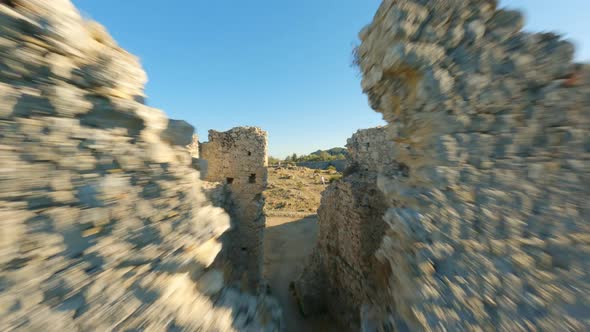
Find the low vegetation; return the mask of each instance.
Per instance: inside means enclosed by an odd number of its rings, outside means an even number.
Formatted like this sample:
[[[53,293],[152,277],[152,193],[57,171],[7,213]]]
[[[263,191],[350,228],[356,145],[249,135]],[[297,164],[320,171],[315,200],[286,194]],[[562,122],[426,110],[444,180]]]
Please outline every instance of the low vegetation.
[[[326,150],[318,150],[307,155],[302,155],[300,156],[295,153],[286,157],[286,158],[282,160],[271,156],[268,159],[269,165],[276,165],[280,163],[287,164],[301,162],[313,162],[341,160],[346,159],[348,153],[348,149],[337,147]]]
[[[264,193],[266,199],[265,206],[265,211],[267,215],[298,215],[303,214],[310,215],[315,213],[320,204],[321,194],[330,182],[336,181],[343,176],[334,169],[322,170],[315,170],[303,167],[291,166],[286,167],[269,167],[268,172],[268,185],[267,189]],[[323,176],[325,184],[322,183]]]

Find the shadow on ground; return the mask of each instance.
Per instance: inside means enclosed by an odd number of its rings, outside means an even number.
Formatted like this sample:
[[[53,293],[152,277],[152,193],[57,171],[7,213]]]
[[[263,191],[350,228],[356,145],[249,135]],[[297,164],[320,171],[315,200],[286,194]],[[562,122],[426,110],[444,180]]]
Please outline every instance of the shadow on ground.
[[[267,217],[267,225],[264,237],[264,278],[268,280],[272,295],[276,297],[282,306],[287,332],[313,331],[345,331],[336,326],[334,321],[327,315],[307,318],[302,316],[295,300],[291,295],[289,288],[290,282],[296,279],[302,271],[306,259],[311,253],[315,245],[318,233],[317,216],[313,215],[302,219],[290,217]]]

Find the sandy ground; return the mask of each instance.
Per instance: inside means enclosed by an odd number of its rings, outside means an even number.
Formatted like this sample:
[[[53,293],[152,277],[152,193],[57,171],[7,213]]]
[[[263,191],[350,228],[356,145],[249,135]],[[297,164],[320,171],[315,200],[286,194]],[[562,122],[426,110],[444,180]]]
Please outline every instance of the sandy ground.
[[[298,277],[302,270],[307,256],[311,253],[317,237],[317,216],[313,216],[302,219],[285,217],[268,217],[264,241],[264,275],[270,285],[272,294],[280,301],[283,309],[287,332],[321,332],[340,331],[328,316],[306,318],[301,315],[296,302],[289,292],[289,283]]]
[[[334,171],[320,170],[314,170],[303,167],[281,168],[276,168],[268,167],[268,185],[267,189],[264,193],[265,199],[265,214],[272,216],[281,216],[293,214],[306,215],[311,215],[315,214],[320,204],[321,194],[326,188],[331,178],[341,176],[341,174]],[[325,184],[322,184],[321,177],[325,178]]]

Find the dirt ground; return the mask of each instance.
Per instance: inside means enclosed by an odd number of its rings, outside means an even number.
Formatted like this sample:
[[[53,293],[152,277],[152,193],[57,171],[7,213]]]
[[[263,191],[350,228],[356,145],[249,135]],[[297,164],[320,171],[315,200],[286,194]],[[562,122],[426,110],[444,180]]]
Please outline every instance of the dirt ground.
[[[264,240],[264,276],[268,280],[272,293],[280,302],[283,308],[286,327],[286,332],[319,332],[344,331],[341,328],[337,328],[334,322],[326,315],[320,317],[306,318],[302,316],[296,302],[289,292],[289,283],[298,277],[302,270],[306,258],[311,252],[316,241],[318,229],[316,216],[312,216],[301,219],[286,217],[268,217]]]
[[[335,171],[323,170],[315,170],[303,167],[286,167],[278,168],[268,167],[268,187],[264,194],[266,199],[265,206],[265,214],[272,216],[298,215],[302,216],[315,214],[320,204],[321,194],[325,189],[329,183],[330,179],[340,178],[341,174]],[[325,184],[322,184],[321,177],[324,176]]]

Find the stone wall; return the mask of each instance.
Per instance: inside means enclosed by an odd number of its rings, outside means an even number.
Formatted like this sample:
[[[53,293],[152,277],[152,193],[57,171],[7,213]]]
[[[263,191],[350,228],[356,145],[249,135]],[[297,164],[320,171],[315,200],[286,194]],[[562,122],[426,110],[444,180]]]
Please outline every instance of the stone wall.
[[[267,187],[267,132],[255,127],[237,127],[225,132],[209,130],[209,141],[201,144],[200,150],[201,158],[207,162],[207,171],[203,178],[207,181],[224,183],[230,196],[226,207],[232,218],[232,231],[228,233],[226,241],[227,247],[225,254],[231,264],[232,274],[231,279],[238,278],[251,288],[255,288],[260,280],[262,271],[263,247],[263,235],[265,224],[265,217],[263,213],[264,199],[262,193]]]
[[[0,224],[0,331],[151,330],[155,331],[188,330],[279,330],[281,310],[268,297],[243,294],[224,285],[223,272],[209,267],[223,246],[218,240],[230,224],[229,216],[221,209],[212,207],[200,190],[199,173],[190,167],[191,159],[185,148],[191,141],[192,127],[183,121],[168,120],[162,112],[144,105],[143,86],[147,78],[136,58],[117,46],[103,27],[94,22],[85,21],[68,0],[14,0],[0,2]]]
[[[392,158],[391,151],[394,143],[389,139],[386,126],[357,131],[347,142],[348,154],[347,166],[342,180],[334,182],[322,194],[322,200],[318,212],[319,228],[318,243],[302,275],[294,284],[294,292],[302,310],[307,316],[327,310],[332,317],[336,317],[343,326],[349,326],[353,330],[359,330],[359,308],[370,299],[376,297],[380,290],[376,288],[378,276],[375,272],[382,266],[375,258],[375,253],[379,246],[386,227],[383,218],[388,206],[386,199],[379,189],[377,183],[379,172],[390,174],[401,174],[403,170]]]
[[[398,168],[393,151],[394,144],[391,131],[386,127],[377,127],[368,129],[358,130],[352,137],[347,140],[347,148],[349,152],[348,159],[348,167],[362,171],[375,173],[382,172],[386,173],[391,169],[396,169]]]
[[[388,1],[383,2],[372,23],[362,31],[357,61],[363,74],[362,86],[373,108],[382,114],[389,124],[386,130],[393,143],[391,151],[383,156],[393,156],[400,172],[378,172],[377,184],[388,206],[383,218],[386,228],[377,252],[374,273],[365,276],[380,291],[358,308],[364,329],[420,330],[584,331],[590,329],[590,237],[588,201],[590,197],[590,67],[572,64],[574,46],[551,33],[532,34],[521,32],[523,21],[521,13],[495,8],[496,1]],[[325,248],[324,254],[305,269],[311,275],[342,241],[356,241],[351,231],[346,239],[320,238],[319,246]],[[320,218],[321,228],[338,228],[345,220],[338,209],[323,204],[326,216]],[[328,293],[327,304],[335,300],[357,306],[358,299],[345,292],[340,298]],[[305,284],[307,290],[341,282],[334,278]],[[346,321],[349,317],[334,317]]]

